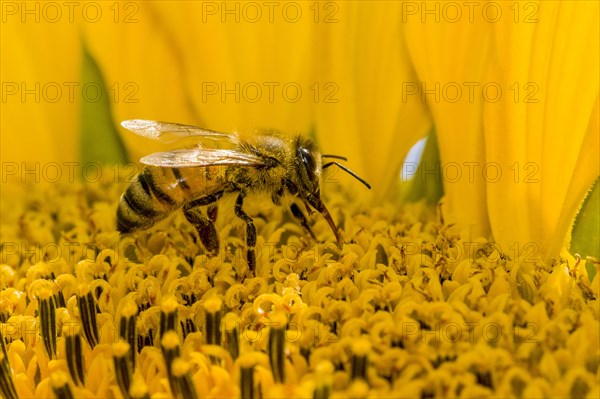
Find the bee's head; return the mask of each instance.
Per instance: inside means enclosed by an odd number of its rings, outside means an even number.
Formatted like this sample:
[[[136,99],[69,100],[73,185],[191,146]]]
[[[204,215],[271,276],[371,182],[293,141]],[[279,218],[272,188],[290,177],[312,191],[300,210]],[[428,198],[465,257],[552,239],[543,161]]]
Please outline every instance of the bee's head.
[[[300,191],[300,195],[303,196],[302,193],[306,193],[305,197],[309,195],[319,198],[320,194],[320,181],[322,166],[320,153],[317,150],[316,146],[312,140],[299,136],[295,140],[294,151],[295,149],[294,160],[294,171],[291,172],[294,174],[294,181]]]
[[[314,141],[297,135],[293,142],[293,167],[289,168],[287,175],[289,180],[288,189],[290,193],[296,195],[302,199],[309,213],[311,206],[324,216],[335,235],[337,242],[341,242],[340,236],[336,226],[329,212],[321,199],[320,194],[321,173],[325,168],[335,165],[358,180],[370,189],[371,187],[367,182],[352,171],[346,167],[334,161],[322,165],[322,157],[334,158],[345,160],[347,158],[337,155],[323,155],[318,151]]]

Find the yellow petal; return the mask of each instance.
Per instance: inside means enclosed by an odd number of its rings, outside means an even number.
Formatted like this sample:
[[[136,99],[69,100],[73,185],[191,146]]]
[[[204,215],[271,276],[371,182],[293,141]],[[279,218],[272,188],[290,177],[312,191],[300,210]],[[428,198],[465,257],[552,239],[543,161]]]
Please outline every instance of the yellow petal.
[[[586,196],[592,185],[594,180],[594,176],[600,176],[600,165],[598,162],[598,152],[593,150],[600,148],[600,109],[599,96],[596,100],[594,109],[591,114],[587,131],[579,151],[579,155],[576,162],[575,171],[571,177],[569,185],[558,221],[556,231],[552,236],[552,240],[549,247],[554,249],[563,245],[568,245],[571,238],[571,230],[573,226],[573,222],[582,204],[582,199]]]
[[[116,126],[122,120],[135,118],[152,119],[194,124],[198,122],[187,97],[187,86],[183,78],[183,69],[181,57],[176,51],[171,39],[160,22],[160,16],[155,14],[149,3],[97,3],[102,10],[103,17],[96,23],[82,23],[81,27],[85,35],[85,44],[98,65],[107,88],[106,96],[108,96]],[[164,150],[164,146],[125,132],[123,137],[132,159],[136,159],[151,152]],[[119,11],[115,11],[116,4]]]
[[[42,168],[46,162],[71,162],[77,160],[78,121],[75,117],[81,98],[81,87],[78,83],[79,76],[80,54],[79,36],[75,25],[69,21],[64,9],[59,19],[55,22],[48,22],[47,18],[53,21],[56,16],[48,9],[43,13],[44,3],[27,3],[7,2],[2,5],[3,14],[1,42],[2,54],[0,63],[2,87],[1,154],[4,163],[29,161],[38,163],[40,177]]]
[[[226,131],[267,128],[307,134],[310,130],[310,112],[318,85],[323,85],[312,77],[311,62],[314,26],[309,3],[211,2],[193,2],[181,1],[174,8],[172,3],[159,2],[154,5],[181,57],[183,68],[182,72],[194,110],[206,127]]]
[[[588,128],[593,128],[599,90],[598,33],[598,2],[541,2],[532,4],[539,8],[538,23],[515,23],[509,20],[504,20],[495,25],[495,41],[488,79],[511,89],[497,103],[485,103],[486,160],[500,163],[510,178],[487,184],[490,221],[494,237],[504,250],[515,243],[522,247],[532,242],[538,246],[538,254],[542,256],[557,255],[568,231],[569,224],[586,191],[598,175],[597,154],[598,131],[588,134]],[[579,161],[595,158],[594,167],[585,166]]]
[[[434,174],[416,176],[421,179],[442,179],[445,196],[443,212],[448,222],[458,222],[467,237],[474,238],[490,234],[485,205],[486,201],[485,182],[482,174],[485,162],[484,153],[482,114],[483,94],[483,80],[491,36],[490,24],[480,17],[470,19],[466,9],[461,9],[462,17],[453,22],[454,14],[450,14],[449,7],[455,7],[455,2],[415,3],[416,10],[405,7],[407,45],[419,79],[418,85],[421,90],[417,95],[427,101],[435,124],[441,156],[441,177]],[[436,14],[422,14],[436,9],[446,17],[436,22]],[[434,165],[425,165],[427,170],[434,171]]]
[[[404,158],[411,146],[428,132],[431,123],[425,105],[418,96],[404,96],[404,83],[417,81],[409,61],[400,18],[402,4],[398,2],[335,2],[336,23],[319,25],[320,33],[319,46],[316,61],[317,80],[334,83],[339,90],[334,98],[336,102],[316,101],[316,124],[318,136],[324,152],[338,153],[348,157],[350,166],[372,184],[375,197],[380,198],[391,193],[398,186],[399,172]],[[336,173],[335,178],[341,177],[342,173]]]
[[[322,150],[328,153],[343,155],[349,159],[353,169],[363,174],[367,171],[366,162],[361,153],[362,141],[357,120],[358,110],[354,71],[352,60],[356,60],[355,42],[346,39],[353,36],[359,22],[356,9],[358,3],[351,2],[345,3],[337,2],[338,10],[335,16],[337,22],[333,26],[325,25],[318,27],[321,42],[317,49],[316,58],[321,61],[315,64],[316,75],[326,82],[333,82],[338,91],[331,100],[315,105],[315,124]],[[365,174],[364,179],[371,180],[372,186],[377,186],[376,182],[372,181],[373,176]],[[337,179],[337,173],[335,177],[325,181]]]

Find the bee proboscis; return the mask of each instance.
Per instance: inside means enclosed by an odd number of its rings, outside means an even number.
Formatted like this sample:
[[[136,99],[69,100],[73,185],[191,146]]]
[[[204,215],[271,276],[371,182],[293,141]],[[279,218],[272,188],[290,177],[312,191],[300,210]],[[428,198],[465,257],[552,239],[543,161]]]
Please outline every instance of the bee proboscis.
[[[322,214],[331,228],[339,245],[340,239],[338,230],[330,214],[321,199],[320,192],[322,171],[334,164],[370,188],[369,184],[349,169],[335,161],[322,164],[322,158],[347,159],[339,156],[321,154],[312,140],[299,135],[287,137],[274,132],[267,132],[243,138],[234,133],[224,133],[202,129],[196,126],[136,119],[122,122],[123,127],[141,136],[167,142],[186,137],[214,140],[232,148],[207,148],[199,144],[194,147],[150,154],[139,160],[146,166],[134,179],[121,197],[117,211],[117,230],[124,234],[147,229],[181,207],[186,218],[196,229],[202,243],[209,255],[213,256],[219,253],[219,238],[214,224],[217,216],[217,201],[226,194],[237,194],[234,210],[236,216],[246,223],[246,257],[250,270],[254,270],[256,262],[255,254],[256,230],[252,219],[243,209],[244,198],[250,193],[259,192],[269,194],[274,204],[281,205],[284,198],[291,199],[289,207],[292,214],[316,241],[315,236],[298,202],[302,202],[307,211],[311,212],[311,208]],[[200,210],[205,207],[206,213]]]

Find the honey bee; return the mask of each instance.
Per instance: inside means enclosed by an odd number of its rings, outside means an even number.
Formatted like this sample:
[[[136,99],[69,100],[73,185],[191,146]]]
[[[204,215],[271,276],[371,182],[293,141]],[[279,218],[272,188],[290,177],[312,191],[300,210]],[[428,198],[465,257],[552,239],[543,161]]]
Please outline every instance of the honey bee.
[[[266,132],[242,139],[239,135],[218,132],[180,124],[137,119],[122,121],[121,126],[141,136],[165,142],[172,142],[185,137],[194,137],[200,141],[212,140],[231,148],[207,148],[199,143],[193,147],[147,155],[139,160],[146,166],[133,180],[121,197],[117,210],[117,229],[120,233],[125,234],[149,228],[181,207],[185,217],[196,228],[201,242],[210,257],[219,253],[219,238],[214,224],[217,217],[217,201],[224,195],[237,193],[234,211],[236,216],[246,223],[246,260],[251,271],[255,268],[256,229],[252,219],[243,209],[244,198],[249,194],[259,192],[269,194],[275,205],[281,205],[283,199],[287,199],[291,213],[316,241],[315,235],[310,227],[306,217],[297,202],[302,202],[309,213],[314,209],[323,215],[331,228],[339,245],[340,237],[336,225],[321,199],[320,192],[322,171],[334,165],[351,175],[370,189],[370,184],[349,169],[335,161],[322,164],[322,158],[346,159],[340,156],[320,154],[314,142],[308,138],[301,136],[285,137],[276,132]]]

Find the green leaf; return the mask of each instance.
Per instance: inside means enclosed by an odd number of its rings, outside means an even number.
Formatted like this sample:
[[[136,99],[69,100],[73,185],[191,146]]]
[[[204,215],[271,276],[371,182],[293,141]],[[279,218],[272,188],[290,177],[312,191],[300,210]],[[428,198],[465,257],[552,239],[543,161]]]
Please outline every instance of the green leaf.
[[[80,158],[83,163],[98,163],[102,164],[117,163],[126,163],[128,159],[126,151],[112,118],[110,103],[110,94],[99,68],[93,57],[85,46],[83,46],[83,60],[81,80],[82,89],[84,94],[80,114],[81,139],[80,144]]]
[[[428,136],[419,165],[413,177],[403,184],[402,190],[403,196],[403,200],[409,202],[415,202],[423,199],[428,203],[433,204],[437,204],[443,195],[443,183],[441,178],[440,157],[437,136],[433,128]]]
[[[570,249],[571,253],[579,253],[584,259],[588,256],[592,256],[600,259],[600,179],[596,179],[595,183],[589,192],[574,222]],[[596,274],[596,267],[587,261],[586,265],[590,282]]]

